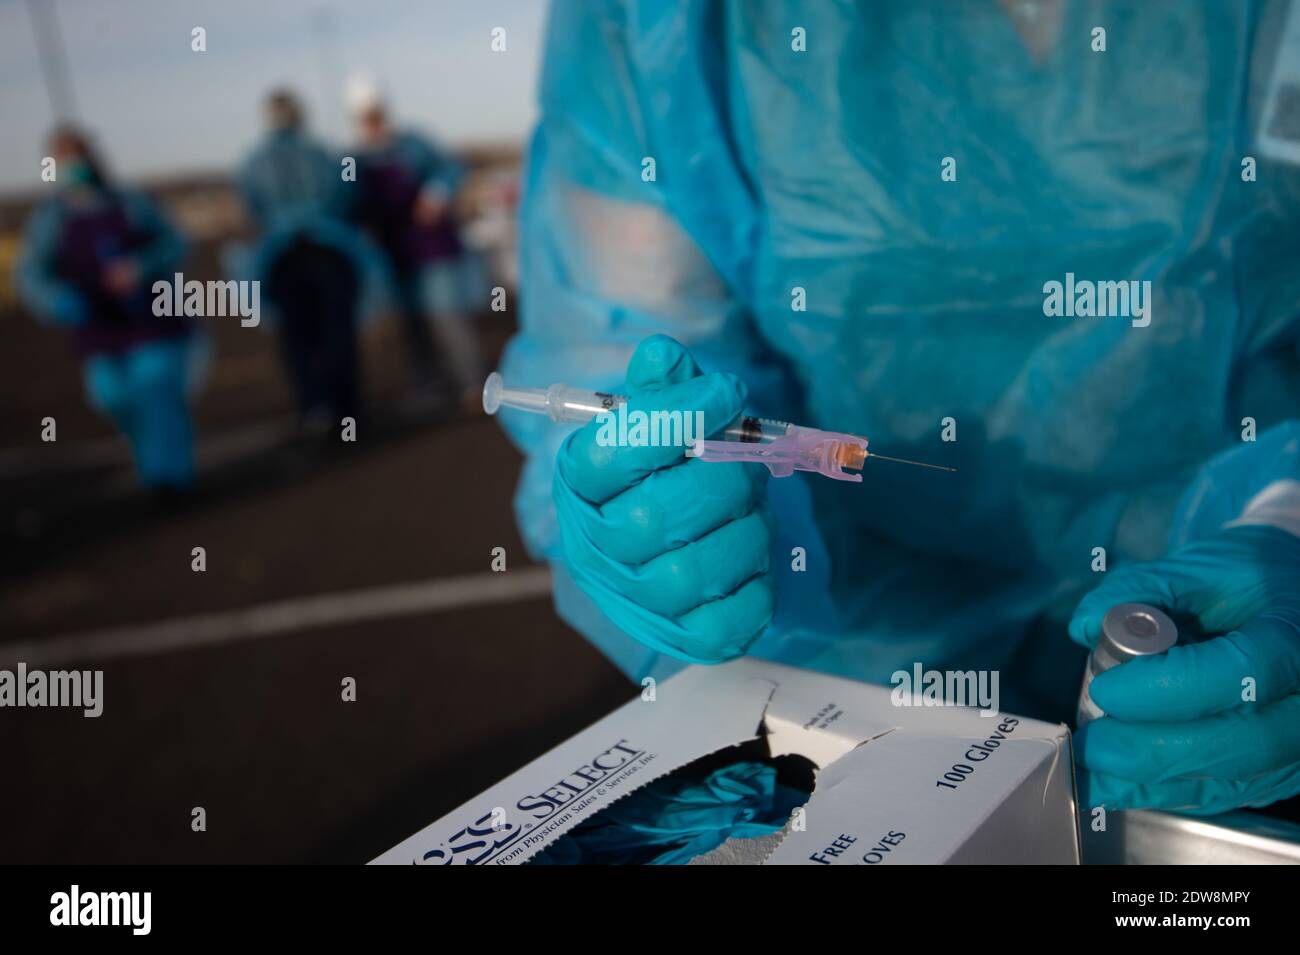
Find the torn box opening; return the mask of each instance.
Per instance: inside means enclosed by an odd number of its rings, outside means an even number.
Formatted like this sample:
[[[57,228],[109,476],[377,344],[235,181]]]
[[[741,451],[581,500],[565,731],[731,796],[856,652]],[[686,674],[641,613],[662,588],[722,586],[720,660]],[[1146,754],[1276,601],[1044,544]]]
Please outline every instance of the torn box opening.
[[[760,861],[775,845],[796,810],[805,804],[813,791],[817,766],[797,753],[772,757],[765,734],[705,755],[646,783],[585,819],[534,855],[527,865],[623,865],[717,863],[741,857]],[[718,859],[711,858],[725,845],[732,847]]]

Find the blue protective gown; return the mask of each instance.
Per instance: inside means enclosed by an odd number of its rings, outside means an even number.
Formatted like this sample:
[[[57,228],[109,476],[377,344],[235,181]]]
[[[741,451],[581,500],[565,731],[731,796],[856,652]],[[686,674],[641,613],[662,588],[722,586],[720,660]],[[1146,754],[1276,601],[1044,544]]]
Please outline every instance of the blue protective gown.
[[[181,316],[154,316],[152,284],[157,280],[172,281],[186,254],[185,241],[151,200],[139,193],[80,186],[75,201],[62,194],[39,204],[28,220],[16,272],[17,288],[26,306],[42,321],[68,328],[82,363],[83,379],[90,404],[113,421],[130,442],[139,480],[147,487],[182,487],[193,478],[192,426],[186,400],[194,385],[196,356],[201,355],[191,323]],[[130,257],[139,271],[139,281],[133,293],[122,297],[106,287],[102,269],[118,257]]]
[[[438,149],[422,136],[412,132],[398,132],[385,145],[360,148],[358,158],[358,195],[352,213],[371,229],[398,271],[417,269],[431,260],[459,255],[461,249],[454,219],[449,217],[435,228],[421,227],[414,222],[413,209],[422,190],[434,190],[451,199],[463,180],[464,171],[454,157]]]
[[[482,306],[486,292],[476,269],[477,259],[462,246],[454,199],[464,180],[465,170],[455,157],[415,131],[397,131],[382,143],[358,147],[358,184],[351,212],[384,252],[392,295],[404,320],[415,377],[421,386],[428,384],[435,359],[429,319],[444,362],[460,390],[473,394],[483,377],[477,341],[464,318]],[[450,206],[439,222],[427,224],[417,221],[416,206],[422,194],[438,196]]]
[[[344,219],[356,185],[343,181],[340,160],[300,130],[284,129],[268,133],[242,164],[237,176],[237,186],[261,233],[259,244],[254,257],[254,270],[259,278],[265,280],[274,261],[290,244],[303,239],[334,248],[356,260],[359,268],[367,265],[362,240]]]
[[[1193,481],[1206,508],[1219,490],[1202,469],[1225,449],[1240,447],[1244,417],[1253,418],[1268,469],[1236,471],[1229,497],[1241,501],[1281,474],[1297,477],[1300,394],[1300,166],[1268,158],[1256,146],[1286,4],[1237,0],[1072,2],[1038,53],[1000,3],[560,3],[552,11],[538,127],[530,149],[522,230],[522,329],[509,346],[503,373],[519,385],[566,383],[617,390],[632,348],[646,335],[663,331],[689,346],[706,369],[740,373],[758,412],[870,438],[873,450],[959,467],[955,475],[869,462],[861,486],[800,477],[770,483],[779,529],[772,565],[778,580],[778,616],[750,652],[764,658],[879,682],[901,665],[1002,669],[1023,680],[1004,705],[1048,712],[1030,690],[1067,707],[1077,690],[1082,654],[1064,639],[1064,619],[1082,594],[1098,584],[1097,547],[1111,565],[1159,555],[1180,532],[1174,513]],[[530,549],[556,563],[558,609],[634,678],[679,666],[621,634],[564,573],[549,486],[562,431],[540,417],[513,415],[505,423],[528,459],[515,504]],[[1045,285],[1085,280],[1151,282],[1150,319],[1045,315]],[[807,549],[808,571],[791,571],[793,546]],[[1104,52],[1093,50],[1097,26],[1106,29]]]

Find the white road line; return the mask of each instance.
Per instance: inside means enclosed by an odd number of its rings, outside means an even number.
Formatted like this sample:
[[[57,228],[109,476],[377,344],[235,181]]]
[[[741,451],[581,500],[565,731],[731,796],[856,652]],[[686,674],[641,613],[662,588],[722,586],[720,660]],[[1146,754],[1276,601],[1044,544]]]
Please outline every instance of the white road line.
[[[0,479],[27,478],[44,474],[85,469],[97,469],[116,466],[129,467],[132,459],[129,445],[125,438],[115,435],[60,446],[56,444],[42,445],[36,443],[0,450]],[[284,444],[294,434],[293,417],[282,415],[250,425],[231,427],[201,438],[195,448],[196,467],[201,471]]]
[[[277,636],[296,631],[373,620],[432,613],[468,607],[531,600],[550,593],[551,574],[547,567],[529,567],[501,573],[486,573],[440,578],[414,583],[289,599],[230,611],[197,615],[138,625],[62,635],[15,644],[0,645],[0,658],[42,668],[74,661],[99,660],[185,650],[243,640]]]

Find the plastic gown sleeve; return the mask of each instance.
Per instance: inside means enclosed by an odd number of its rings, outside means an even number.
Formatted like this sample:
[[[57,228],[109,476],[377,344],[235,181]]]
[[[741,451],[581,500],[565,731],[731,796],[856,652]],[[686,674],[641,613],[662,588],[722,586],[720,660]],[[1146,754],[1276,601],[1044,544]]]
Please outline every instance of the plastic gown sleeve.
[[[16,284],[21,299],[42,321],[65,326],[77,325],[86,319],[85,306],[76,290],[56,274],[56,259],[62,224],[62,214],[58,201],[49,201],[37,207],[30,216],[23,237],[23,248],[16,267]],[[155,203],[142,194],[127,192],[120,196],[127,218],[136,232],[150,237],[149,241],[131,253],[139,269],[143,282],[163,277],[170,279],[173,271],[181,265],[187,252],[187,244],[180,234],[162,214]]]
[[[1216,456],[1202,467],[1184,495],[1174,519],[1169,550],[1208,537],[1228,526],[1273,525],[1300,537],[1300,420],[1293,419],[1274,426],[1259,434],[1257,438]]]
[[[647,114],[629,81],[592,84],[591,76],[627,77],[626,31],[608,29],[609,18],[634,16],[622,7],[599,13],[563,1],[553,7],[541,94],[542,117],[530,147],[521,220],[521,326],[506,351],[502,370],[507,380],[534,386],[558,382],[603,390],[622,390],[627,363],[638,342],[655,333],[668,334],[688,347],[705,371],[732,371],[748,385],[752,397],[786,394],[789,385],[755,338],[751,323],[732,291],[747,282],[747,263],[730,252],[734,242],[719,240],[711,258],[665,201],[662,189],[643,178],[645,157],[665,152],[656,149],[654,129],[667,118]],[[527,459],[514,504],[528,549],[535,555],[560,562],[560,543],[551,491],[556,454],[569,431],[542,417],[502,412],[503,423]],[[753,206],[729,159],[714,152],[727,149],[721,118],[704,109],[691,122],[717,125],[694,136],[702,175],[712,163],[719,171],[710,188],[698,192],[716,202],[716,220],[726,222],[733,238],[746,235],[754,223],[736,212]],[[562,562],[557,564],[557,605],[563,617],[603,648],[626,672],[638,674],[653,653],[630,644],[568,580]]]
[[[253,156],[243,162],[237,171],[235,181],[237,191],[255,225],[260,229],[266,229],[271,219],[271,214],[264,190],[261,186],[261,171],[256,163],[259,157],[256,152]]]
[[[237,176],[237,187],[261,235],[250,249],[231,259],[227,271],[268,282],[274,265],[281,253],[301,238],[331,248],[348,258],[363,285],[363,315],[377,307],[377,289],[382,283],[384,265],[380,252],[348,219],[350,204],[361,201],[359,190],[339,177],[340,159],[303,133],[272,134],[259,143],[242,165]],[[268,300],[267,326],[274,324],[275,303]]]
[[[158,206],[151,200],[139,193],[128,193],[122,196],[128,218],[139,233],[150,236],[149,241],[131,253],[139,268],[142,276],[149,278],[165,277],[170,280],[174,271],[181,266],[188,252],[188,244],[181,234],[162,213]]]
[[[398,147],[405,162],[409,163],[424,191],[450,197],[458,191],[464,179],[464,168],[457,159],[434,142],[415,132],[405,132],[400,135]]]
[[[37,207],[30,216],[25,228],[21,253],[15,269],[16,287],[24,305],[42,321],[52,324],[70,326],[85,321],[85,307],[77,293],[55,273],[55,261],[60,225],[60,214],[55,202],[47,202]]]

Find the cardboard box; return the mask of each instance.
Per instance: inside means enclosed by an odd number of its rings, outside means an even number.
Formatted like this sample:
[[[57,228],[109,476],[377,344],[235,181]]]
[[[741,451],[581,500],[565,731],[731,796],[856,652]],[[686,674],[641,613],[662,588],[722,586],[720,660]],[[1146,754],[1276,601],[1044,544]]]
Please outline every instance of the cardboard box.
[[[893,704],[890,689],[744,658],[718,667],[691,667],[655,688],[654,700],[635,699],[372,861],[381,864],[521,864],[566,832],[641,785],[727,747],[759,739],[772,757],[794,754],[818,766],[815,787],[798,822],[781,837],[761,844],[768,864],[1078,863],[1080,856],[1069,731],[1065,726],[957,707],[902,707]]]

